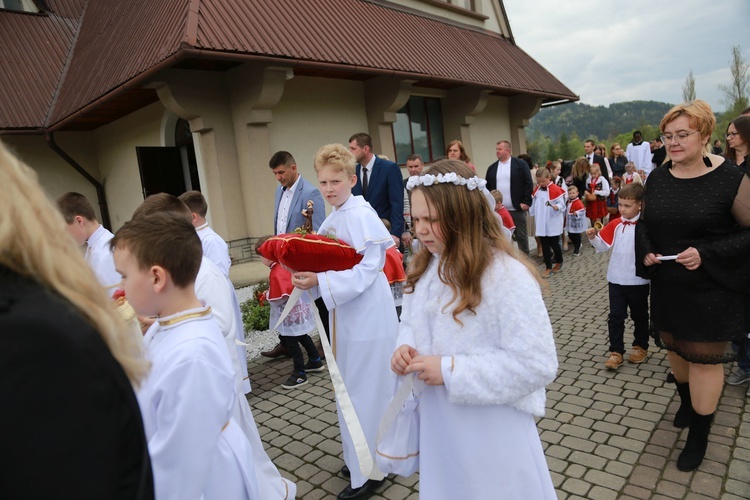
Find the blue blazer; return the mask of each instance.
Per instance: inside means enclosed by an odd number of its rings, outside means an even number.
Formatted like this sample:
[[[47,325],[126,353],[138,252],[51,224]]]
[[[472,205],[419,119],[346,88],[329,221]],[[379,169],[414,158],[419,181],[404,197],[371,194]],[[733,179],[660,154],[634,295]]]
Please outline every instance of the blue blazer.
[[[532,198],[533,183],[529,167],[525,161],[511,156],[510,168],[511,172],[510,178],[511,200],[513,205],[517,210],[521,210],[520,205],[522,203],[531,206]],[[496,161],[488,167],[486,177],[488,190],[497,189],[497,170],[499,162]]]
[[[316,232],[326,217],[325,206],[322,195],[318,189],[308,182],[301,175],[292,198],[287,219],[287,226],[281,229],[281,233],[289,233],[304,225],[305,219],[301,212],[306,208],[307,201],[311,199],[314,203],[313,224],[313,228]],[[278,214],[279,206],[284,189],[280,184],[276,190],[275,196],[274,229],[274,234],[279,234],[277,226]]]
[[[376,156],[373,171],[369,175],[367,193],[365,197],[380,218],[389,220],[391,224],[390,233],[400,239],[404,229],[404,187],[401,170],[397,164],[391,161],[382,159]],[[361,174],[361,165],[357,164],[356,168],[357,182],[352,191],[352,195],[362,195]]]

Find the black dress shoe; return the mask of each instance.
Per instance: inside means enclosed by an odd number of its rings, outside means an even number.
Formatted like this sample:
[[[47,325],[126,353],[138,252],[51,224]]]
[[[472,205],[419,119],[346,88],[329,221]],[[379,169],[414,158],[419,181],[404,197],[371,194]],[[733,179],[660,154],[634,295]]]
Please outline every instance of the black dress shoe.
[[[383,483],[384,483],[385,479],[379,481],[371,480],[367,480],[364,485],[358,488],[353,488],[349,484],[337,497],[338,500],[362,500],[370,498]]]
[[[261,352],[262,356],[270,358],[276,358],[282,356],[289,356],[289,352],[287,348],[280,343],[279,343],[270,351]]]
[[[344,465],[340,470],[340,474],[344,477],[348,479],[351,477],[351,474],[349,469],[347,465]]]

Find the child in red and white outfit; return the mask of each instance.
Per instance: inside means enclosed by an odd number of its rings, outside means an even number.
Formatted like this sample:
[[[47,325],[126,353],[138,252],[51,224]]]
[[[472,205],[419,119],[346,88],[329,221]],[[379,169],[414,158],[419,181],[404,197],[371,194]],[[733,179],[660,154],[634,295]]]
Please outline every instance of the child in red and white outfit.
[[[589,201],[587,196],[586,212],[587,216],[591,221],[592,226],[597,222],[601,223],[603,219],[607,214],[606,203],[605,199],[610,193],[610,187],[608,181],[601,175],[601,171],[598,164],[592,164],[590,168],[590,173],[586,179],[585,195],[594,194],[597,200]]]
[[[543,277],[549,277],[552,272],[557,273],[562,269],[563,257],[560,237],[563,231],[566,204],[565,200],[566,194],[560,187],[552,183],[551,174],[546,168],[542,167],[536,171],[537,186],[532,195],[532,204],[529,210],[530,215],[534,216],[536,220],[535,236],[539,237],[543,253],[543,257],[546,270],[542,273]],[[554,252],[555,264],[553,269],[551,258]]]
[[[582,202],[579,198],[578,188],[572,184],[568,188],[567,217],[566,224],[566,228],[569,236],[574,245],[573,256],[580,256],[582,240],[581,234],[586,232],[587,228],[586,210]]]
[[[622,177],[624,185],[627,185],[633,183],[643,184],[643,181],[640,175],[637,173],[635,163],[630,162],[625,165],[625,172]]]
[[[648,355],[649,323],[648,301],[649,289],[649,281],[636,276],[635,265],[635,228],[639,219],[644,189],[641,184],[630,183],[619,191],[619,209],[622,216],[611,221],[597,234],[595,229],[586,230],[589,240],[598,253],[612,250],[607,273],[609,288],[610,312],[608,318],[610,354],[604,366],[608,369],[615,370],[623,363],[624,348],[624,326],[628,308],[634,324],[634,335],[633,350],[627,361],[631,363],[642,363]]]
[[[279,337],[281,342],[287,349],[293,361],[293,371],[289,378],[280,386],[285,389],[293,389],[307,384],[307,372],[324,371],[324,364],[314,343],[309,334],[315,329],[314,305],[304,293],[283,321],[278,326]],[[262,245],[270,236],[260,237],[256,244],[255,251],[261,257],[262,263],[270,268],[269,281],[269,288],[267,292],[267,297],[270,307],[269,327],[274,328],[280,317],[294,288],[291,279],[291,273],[278,263],[271,260],[262,255],[259,250]],[[304,358],[300,345],[308,352],[308,363],[304,364]]]
[[[495,201],[495,205],[494,210],[500,217],[502,221],[503,227],[507,229],[512,234],[516,228],[515,223],[512,218],[508,210],[504,207],[503,202],[503,197],[502,193],[498,190],[493,190],[489,192],[493,197]]]

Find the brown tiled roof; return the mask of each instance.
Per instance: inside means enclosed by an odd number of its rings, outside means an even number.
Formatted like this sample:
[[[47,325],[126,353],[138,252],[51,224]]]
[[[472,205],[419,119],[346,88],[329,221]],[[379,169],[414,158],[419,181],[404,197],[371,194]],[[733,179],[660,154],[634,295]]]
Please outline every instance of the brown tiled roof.
[[[31,129],[39,127],[94,127],[156,99],[152,91],[139,90],[153,70],[170,66],[208,68],[211,61],[226,61],[234,65],[247,60],[260,59],[294,67],[296,72],[364,79],[383,74],[400,75],[418,80],[420,85],[448,88],[463,85],[478,85],[506,95],[528,92],[552,100],[577,100],[577,96],[507,38],[483,30],[440,19],[378,0],[165,0],[153,1],[119,0],[47,0],[53,12],[45,16],[0,12],[0,42],[13,48],[8,56],[36,63],[10,66],[10,71],[0,71],[0,86],[11,89],[16,80],[30,81],[14,97],[0,92],[0,129]]]
[[[85,0],[58,0],[47,3],[54,4],[56,13],[50,16],[6,11],[0,13],[0,87],[3,91],[0,95],[0,128],[36,128],[44,125],[57,88],[78,27]]]

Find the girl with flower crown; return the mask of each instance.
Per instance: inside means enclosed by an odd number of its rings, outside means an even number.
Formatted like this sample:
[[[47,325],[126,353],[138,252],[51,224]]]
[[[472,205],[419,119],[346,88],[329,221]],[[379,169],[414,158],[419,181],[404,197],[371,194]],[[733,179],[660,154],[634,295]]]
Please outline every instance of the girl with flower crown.
[[[485,183],[460,161],[439,161],[423,176],[410,178],[406,187],[411,190],[413,228],[423,247],[415,256],[407,278],[397,348],[391,359],[391,369],[400,376],[414,372],[425,385],[420,396],[420,496],[433,500],[463,498],[554,499],[556,496],[533,417],[545,414],[545,386],[556,378],[557,360],[551,325],[542,297],[538,272],[505,238],[483,193]]]

